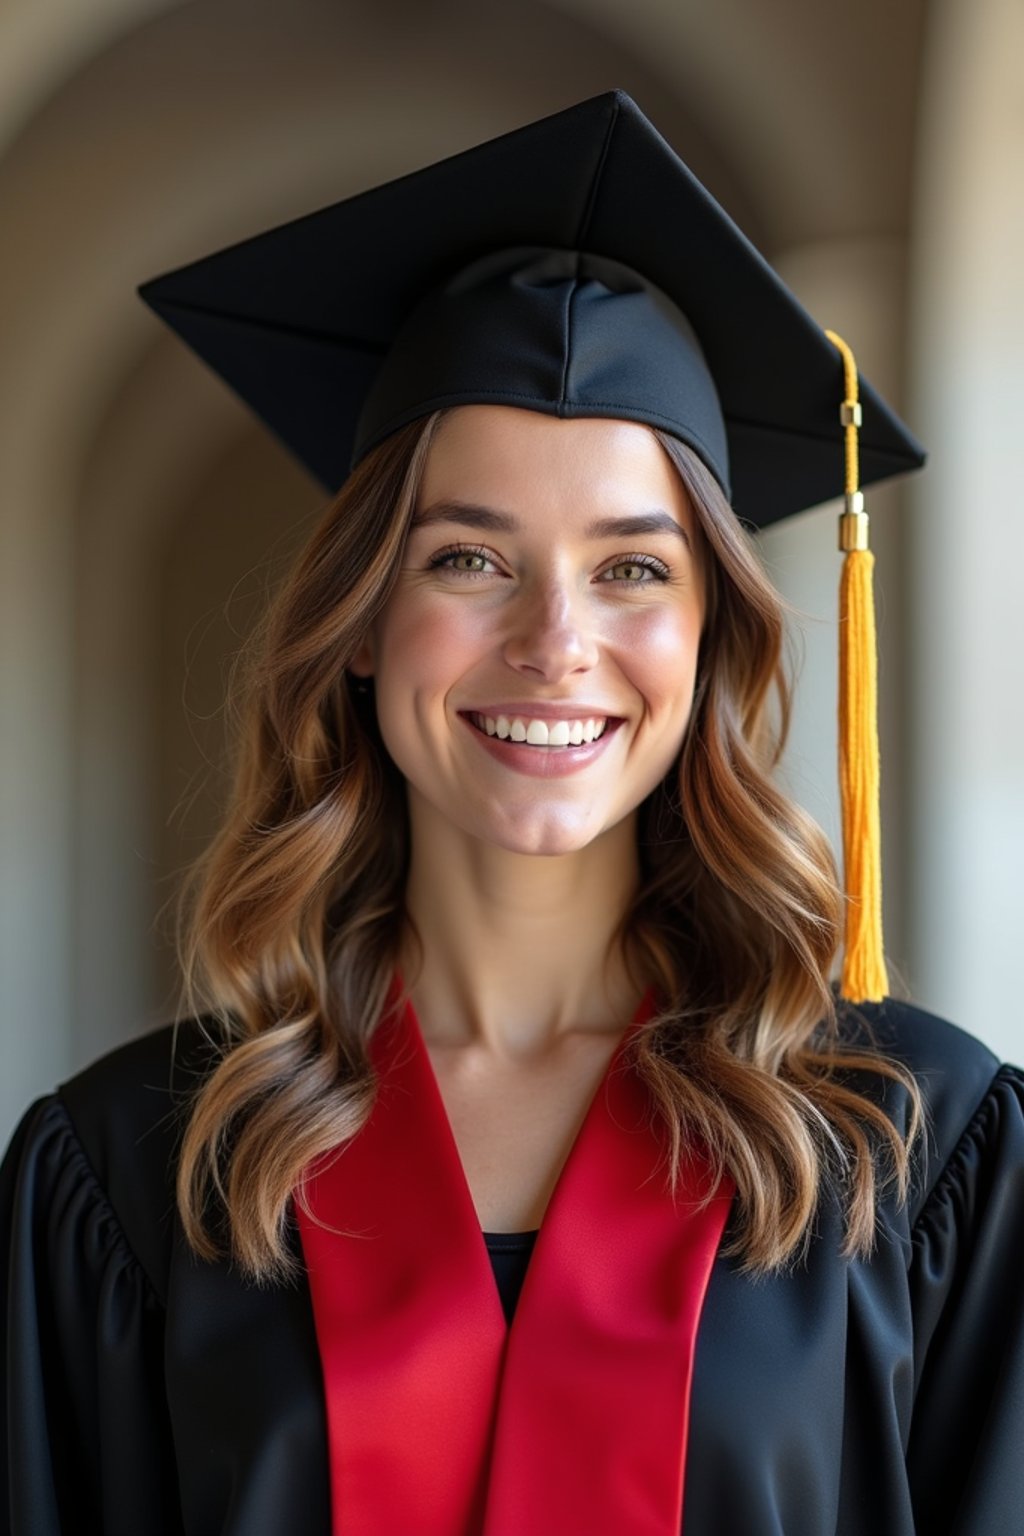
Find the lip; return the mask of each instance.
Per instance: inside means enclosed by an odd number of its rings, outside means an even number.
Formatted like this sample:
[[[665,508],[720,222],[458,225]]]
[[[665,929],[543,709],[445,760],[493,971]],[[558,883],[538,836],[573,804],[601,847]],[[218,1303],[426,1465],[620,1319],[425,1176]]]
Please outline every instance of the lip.
[[[565,777],[584,768],[601,757],[624,721],[608,717],[605,731],[594,742],[554,749],[529,746],[489,736],[478,728],[469,717],[460,712],[459,716],[476,741],[500,763],[509,768],[529,776],[548,779]],[[563,715],[554,718],[570,718]]]

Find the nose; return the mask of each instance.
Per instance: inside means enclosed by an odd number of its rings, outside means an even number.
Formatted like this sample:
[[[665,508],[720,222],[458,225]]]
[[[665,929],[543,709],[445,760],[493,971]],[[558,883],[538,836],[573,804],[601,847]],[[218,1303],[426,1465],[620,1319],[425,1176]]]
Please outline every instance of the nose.
[[[596,664],[599,656],[594,613],[588,609],[586,596],[572,589],[567,581],[552,576],[524,591],[516,605],[510,633],[504,647],[505,661],[518,670],[537,674],[552,682],[573,671],[588,670]]]

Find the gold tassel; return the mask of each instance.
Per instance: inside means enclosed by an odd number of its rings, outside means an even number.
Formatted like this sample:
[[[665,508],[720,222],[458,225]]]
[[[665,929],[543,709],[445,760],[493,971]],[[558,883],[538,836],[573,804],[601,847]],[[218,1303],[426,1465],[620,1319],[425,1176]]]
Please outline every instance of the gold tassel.
[[[845,435],[846,485],[845,510],[840,517],[840,547],[845,553],[840,592],[839,744],[845,896],[846,900],[845,939],[840,995],[853,1002],[879,1001],[889,993],[883,942],[877,710],[877,649],[873,589],[874,556],[868,547],[868,519],[859,487],[858,430],[861,421],[856,364],[850,347],[832,331],[825,333],[841,353],[844,365],[845,397],[840,413]]]

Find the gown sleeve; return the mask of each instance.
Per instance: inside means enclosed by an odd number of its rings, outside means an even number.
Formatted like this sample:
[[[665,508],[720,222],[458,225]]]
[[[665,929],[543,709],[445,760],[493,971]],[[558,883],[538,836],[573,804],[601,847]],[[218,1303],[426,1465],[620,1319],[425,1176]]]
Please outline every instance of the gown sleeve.
[[[163,1310],[143,1269],[132,1252],[59,1097],[50,1096],[30,1108],[14,1136],[0,1172],[0,1297],[6,1394],[0,1412],[3,1429],[3,1510],[11,1536],[62,1536],[90,1531],[112,1536],[169,1536],[182,1530],[162,1369]]]
[[[998,1072],[931,1189],[912,1230],[911,1299],[915,1317],[915,1396],[907,1459],[917,1529],[933,1536],[1001,1536],[1019,1529],[1024,1518],[1024,1072],[1005,1065]]]

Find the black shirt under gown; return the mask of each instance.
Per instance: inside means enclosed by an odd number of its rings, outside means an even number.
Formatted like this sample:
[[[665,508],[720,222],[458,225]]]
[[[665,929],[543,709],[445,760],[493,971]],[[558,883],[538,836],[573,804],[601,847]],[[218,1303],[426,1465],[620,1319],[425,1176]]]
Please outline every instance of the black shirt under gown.
[[[307,1285],[253,1287],[229,1263],[201,1264],[187,1251],[174,1208],[173,1167],[181,1104],[206,1065],[200,1032],[184,1024],[174,1054],[169,1027],[115,1051],[30,1108],[14,1137],[0,1175],[5,1367],[3,1509],[13,1536],[328,1536],[329,1514],[323,1394]],[[911,1203],[882,1202],[877,1249],[867,1261],[842,1259],[839,1211],[824,1199],[806,1260],[786,1274],[753,1280],[720,1254],[713,1269],[698,1336],[687,1461],[685,1536],[1009,1536],[1024,1529],[1024,1076],[964,1032],[909,1006],[891,1002],[864,1010],[882,1047],[911,1065],[929,1103],[929,1136],[917,1155]],[[492,1261],[507,1317],[512,1315],[534,1234],[493,1234]],[[904,1092],[867,1076],[860,1083],[902,1119]]]
[[[483,1233],[506,1319],[510,1326],[525,1277],[527,1265],[537,1237],[537,1230],[524,1232],[498,1233]]]

